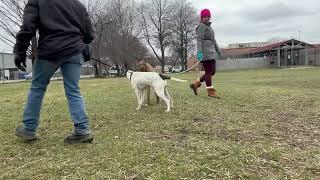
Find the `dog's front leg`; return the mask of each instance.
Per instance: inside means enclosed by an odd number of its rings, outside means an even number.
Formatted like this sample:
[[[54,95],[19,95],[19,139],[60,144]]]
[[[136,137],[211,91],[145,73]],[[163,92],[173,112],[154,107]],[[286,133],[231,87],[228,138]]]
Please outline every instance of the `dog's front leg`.
[[[140,93],[142,92],[138,89],[135,89],[136,97],[137,97],[138,107],[137,106],[136,110],[142,109],[141,108],[142,103],[141,105],[141,98],[143,97],[140,97],[144,95]]]
[[[145,89],[142,89],[141,92],[141,106],[143,106],[145,102]]]
[[[147,105],[150,105],[151,104],[150,99],[150,88],[151,90],[150,86],[148,86],[146,87],[147,101]]]
[[[139,99],[138,110],[142,108],[144,101],[144,91],[139,89]]]

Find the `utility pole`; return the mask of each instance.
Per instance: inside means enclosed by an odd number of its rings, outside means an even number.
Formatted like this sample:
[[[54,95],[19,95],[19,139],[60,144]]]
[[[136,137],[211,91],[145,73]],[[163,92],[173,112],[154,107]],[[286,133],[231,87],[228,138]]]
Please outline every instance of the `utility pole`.
[[[301,30],[298,30],[298,39],[300,42],[300,38]]]

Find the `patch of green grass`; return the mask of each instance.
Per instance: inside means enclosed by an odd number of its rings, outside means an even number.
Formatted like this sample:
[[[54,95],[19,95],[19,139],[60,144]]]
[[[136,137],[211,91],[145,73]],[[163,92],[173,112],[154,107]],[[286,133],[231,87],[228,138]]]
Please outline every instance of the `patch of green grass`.
[[[95,139],[92,144],[67,146],[63,144],[63,138],[71,132],[73,127],[68,112],[67,103],[61,81],[52,81],[49,87],[43,105],[39,130],[40,141],[30,144],[24,144],[14,136],[14,129],[20,122],[30,83],[0,84],[0,136],[1,140],[0,151],[0,179],[192,179],[320,179],[320,68],[309,69],[268,69],[218,72],[214,79],[214,83],[222,99],[208,99],[203,85],[199,96],[194,96],[187,84],[169,81],[169,91],[175,101],[175,106],[170,113],[165,113],[165,103],[156,104],[152,95],[152,105],[137,112],[135,109],[137,105],[136,98],[128,80],[124,78],[112,79],[89,79],[81,80],[81,88],[86,104],[88,114]],[[183,79],[192,80],[199,76],[197,72],[177,76]]]

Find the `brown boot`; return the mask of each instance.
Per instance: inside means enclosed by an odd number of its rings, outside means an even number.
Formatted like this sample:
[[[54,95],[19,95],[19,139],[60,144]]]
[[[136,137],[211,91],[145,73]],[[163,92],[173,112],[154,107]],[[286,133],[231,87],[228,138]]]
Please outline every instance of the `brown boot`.
[[[190,88],[193,90],[195,95],[198,95],[197,90],[201,85],[201,82],[198,80],[194,81],[191,85],[190,83]]]
[[[217,98],[220,99],[220,97],[218,95],[216,90],[212,87],[207,87],[208,96],[213,98]]]

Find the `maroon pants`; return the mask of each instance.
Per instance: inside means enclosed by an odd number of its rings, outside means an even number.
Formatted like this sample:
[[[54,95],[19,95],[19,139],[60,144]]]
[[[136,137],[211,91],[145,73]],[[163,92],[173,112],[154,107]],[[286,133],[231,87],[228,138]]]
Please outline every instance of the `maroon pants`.
[[[204,81],[206,82],[206,86],[208,87],[212,86],[212,76],[214,76],[216,72],[216,61],[214,60],[207,60],[202,62],[205,72],[205,74],[200,78],[200,82],[204,82]]]

